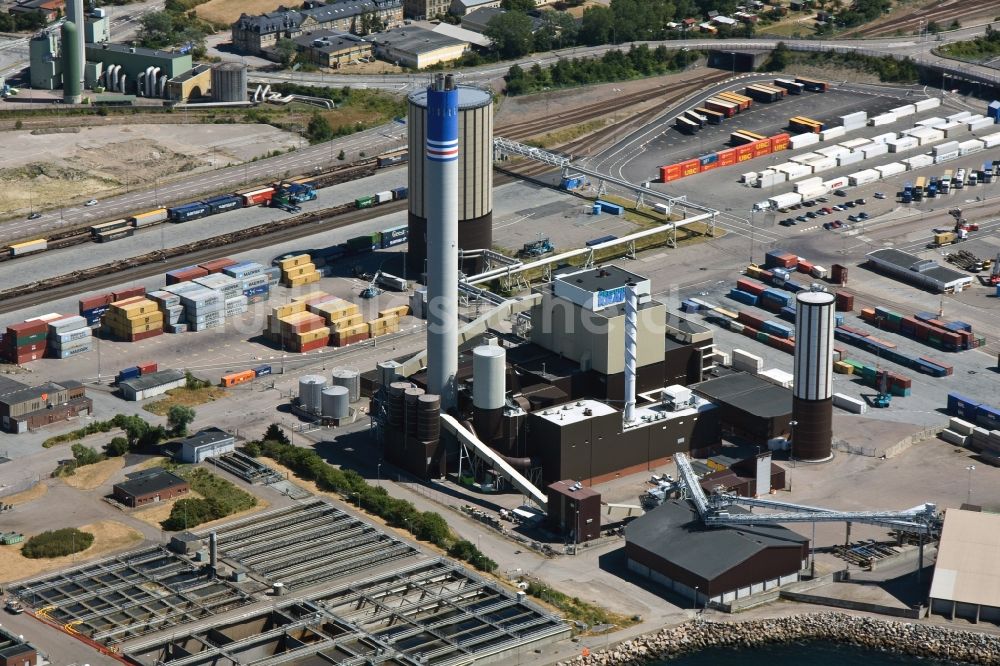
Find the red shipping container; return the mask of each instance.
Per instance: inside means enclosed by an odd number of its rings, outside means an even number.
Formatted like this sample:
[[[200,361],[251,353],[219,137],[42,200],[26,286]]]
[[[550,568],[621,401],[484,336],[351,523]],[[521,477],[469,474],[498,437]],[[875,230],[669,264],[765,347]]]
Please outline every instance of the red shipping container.
[[[750,160],[754,158],[754,149],[752,144],[747,144],[736,148],[735,149],[737,162],[742,162]]]
[[[267,202],[274,198],[274,188],[270,187],[261,192],[257,192],[243,195],[243,206],[258,206]]]
[[[692,159],[680,163],[681,171],[684,177],[696,174],[700,172],[701,168],[700,160],[696,159]]]
[[[752,338],[756,338],[759,331],[756,329],[749,326],[745,326],[742,332],[747,337]]]
[[[737,321],[744,324],[754,326],[759,328],[765,320],[764,318],[745,311],[738,312]]]
[[[156,372],[158,368],[158,364],[155,362],[139,363],[138,365],[141,375],[145,375],[151,373]]]
[[[46,341],[39,342],[15,347],[11,346],[7,348],[15,355],[29,354],[35,352],[43,353],[46,349],[47,345]]]
[[[16,355],[9,357],[10,361],[16,364],[22,364],[43,358],[44,354],[44,351],[37,351],[35,352],[29,352],[23,355]]]
[[[769,138],[752,143],[754,157],[759,157],[767,155],[771,153],[771,147]]]
[[[213,260],[199,264],[197,265],[201,268],[205,270],[210,274],[218,273],[225,268],[236,264],[237,262],[229,258],[222,258]]]
[[[47,322],[41,321],[26,321],[8,325],[7,330],[8,334],[12,334],[17,337],[23,337],[47,332],[48,327]]]
[[[163,328],[151,330],[146,332],[130,334],[127,339],[130,342],[136,342],[160,335],[163,333]]]
[[[790,141],[790,135],[786,133],[770,136],[771,152],[775,152],[788,149]]]
[[[799,258],[796,268],[797,268],[798,272],[809,274],[812,270],[814,265],[812,263]]]
[[[767,288],[764,284],[748,279],[742,278],[737,280],[737,288],[743,291],[759,296]]]
[[[680,163],[676,164],[673,164],[661,167],[661,182],[668,182],[682,178],[682,171]]]
[[[102,294],[79,299],[79,308],[80,312],[91,309],[108,305],[112,302],[113,298],[112,293]]]
[[[737,160],[737,151],[736,147],[717,152],[719,166],[725,167],[726,166],[730,166],[735,164]]]
[[[112,294],[113,301],[121,301],[127,299],[145,295],[145,287],[135,287],[117,291],[113,291]]]
[[[837,311],[845,312],[849,312],[853,311],[854,301],[854,295],[844,292],[835,292],[835,306]],[[862,316],[864,316],[865,310],[862,311]],[[874,314],[873,309],[871,314]]]

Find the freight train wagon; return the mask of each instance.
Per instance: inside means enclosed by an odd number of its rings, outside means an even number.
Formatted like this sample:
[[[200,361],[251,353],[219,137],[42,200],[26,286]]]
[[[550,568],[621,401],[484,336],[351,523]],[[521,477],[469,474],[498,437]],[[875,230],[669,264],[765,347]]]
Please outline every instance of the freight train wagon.
[[[390,190],[379,192],[369,196],[358,197],[355,201],[355,207],[359,209],[371,207],[392,201],[402,200],[408,197],[408,187],[398,187]]]
[[[169,221],[176,223],[181,223],[211,215],[210,208],[205,202],[198,201],[175,207],[167,208]]]
[[[120,219],[114,221],[93,225],[89,228],[89,230],[93,238],[97,239],[100,234],[107,232],[115,231],[128,228],[129,224],[127,219]]]
[[[704,102],[704,106],[707,108],[722,114],[727,118],[732,117],[739,111],[739,104],[725,100],[719,97],[713,97],[708,99]]]
[[[131,216],[126,219],[132,226],[137,228],[147,226],[168,220],[168,212],[166,208],[158,208],[153,210]]]
[[[9,245],[10,252],[10,256],[14,257],[23,256],[32,253],[47,250],[47,239],[37,239],[16,244]]]
[[[384,168],[408,162],[408,152],[404,150],[393,153],[390,153],[377,157],[377,168]]]

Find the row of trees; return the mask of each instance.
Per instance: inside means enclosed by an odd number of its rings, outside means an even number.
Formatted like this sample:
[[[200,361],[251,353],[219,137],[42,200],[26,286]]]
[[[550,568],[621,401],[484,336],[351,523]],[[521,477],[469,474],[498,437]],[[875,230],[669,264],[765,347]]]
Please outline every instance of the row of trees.
[[[139,38],[141,45],[148,48],[160,49],[175,46],[187,47],[196,59],[204,58],[206,53],[205,37],[212,29],[211,25],[197,16],[193,8],[206,0],[166,0],[163,10],[148,12],[143,15],[140,22]]]
[[[697,59],[701,53],[696,51],[670,50],[662,46],[652,49],[645,45],[634,46],[627,52],[616,50],[608,51],[600,59],[561,59],[546,70],[536,64],[526,71],[517,65],[512,66],[505,77],[507,93],[514,96],[549,88],[567,87],[656,75],[682,70]]]
[[[391,526],[407,530],[418,539],[435,545],[447,551],[451,557],[467,562],[479,570],[489,572],[494,571],[498,565],[486,556],[470,541],[456,538],[444,518],[435,512],[420,511],[411,502],[391,497],[384,487],[370,485],[361,475],[352,470],[342,470],[329,465],[313,450],[296,447],[290,444],[278,426],[272,424],[262,442],[251,442],[244,450],[249,454],[260,454],[273,459],[292,470],[301,478],[314,481],[321,490],[339,493],[348,501],[357,503],[358,507],[384,519]]]
[[[0,32],[10,32],[35,31],[45,27],[47,21],[41,12],[30,12],[26,13],[0,13]]]

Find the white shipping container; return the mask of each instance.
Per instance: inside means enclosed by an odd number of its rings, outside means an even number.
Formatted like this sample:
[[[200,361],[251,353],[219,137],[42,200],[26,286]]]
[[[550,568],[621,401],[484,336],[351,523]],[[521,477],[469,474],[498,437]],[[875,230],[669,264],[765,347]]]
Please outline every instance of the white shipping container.
[[[807,189],[813,186],[822,184],[823,180],[821,177],[813,177],[801,181],[794,186],[794,191],[799,192],[803,189]]]
[[[958,158],[960,154],[958,150],[947,153],[943,153],[933,158],[934,163],[942,163],[950,161]]]
[[[900,153],[915,149],[920,145],[919,140],[913,137],[906,136],[908,137],[901,137],[887,144],[890,153]]]
[[[831,191],[849,186],[848,176],[841,176],[826,181],[822,184],[830,191]]]
[[[912,115],[916,112],[916,108],[912,103],[907,105],[903,105],[892,109],[888,112],[894,114],[897,118],[901,118],[907,116]]]
[[[653,208],[655,212],[660,213],[665,215],[669,213],[669,208],[666,204],[660,203],[654,203]]]
[[[851,186],[857,186],[866,184],[877,181],[880,177],[880,173],[871,168],[857,172],[848,175],[848,180]]]
[[[814,133],[806,133],[795,135],[790,137],[789,141],[790,145],[790,149],[794,150],[818,143],[820,139],[818,134]]]
[[[867,113],[868,112],[861,111],[853,113],[844,115],[840,117],[842,122],[842,124],[846,125],[850,123],[856,123],[860,121],[862,125],[866,121],[868,116]]]
[[[941,98],[931,97],[926,99],[917,101],[914,105],[916,112],[920,112],[939,107],[941,104]]]
[[[775,368],[762,371],[758,373],[758,376],[767,381],[783,388],[792,388],[794,377],[792,374],[782,370]]]
[[[903,160],[903,164],[907,165],[908,170],[920,169],[931,165],[935,163],[935,159],[929,155],[925,154],[921,154]]]
[[[962,435],[972,435],[973,433],[974,425],[964,420],[954,417],[950,417],[948,429]]]
[[[787,180],[797,180],[806,176],[812,173],[811,167],[804,165],[795,164],[784,171],[787,175]]]
[[[991,126],[995,124],[993,119],[986,117],[967,121],[966,126],[971,131],[977,131]]]
[[[751,185],[757,181],[758,177],[758,172],[748,172],[741,175],[740,182],[745,183]]]
[[[883,144],[898,137],[897,133],[893,132],[887,132],[871,137],[871,142],[874,144]]]
[[[897,115],[890,113],[885,113],[872,117],[868,122],[868,126],[876,127],[891,124],[897,121]]]
[[[380,204],[387,202],[392,200],[392,191],[383,191],[375,193],[376,202]]]
[[[871,159],[878,156],[888,154],[889,150],[889,145],[885,143],[879,143],[861,148],[860,152],[864,159]]]
[[[838,127],[834,127],[821,131],[819,134],[821,142],[839,138],[845,135],[846,129],[842,126]]]
[[[833,405],[850,412],[859,414],[863,414],[867,412],[867,404],[863,401],[841,393],[833,393],[832,400]]]
[[[939,437],[949,443],[958,446],[968,446],[970,437],[957,433],[949,429],[945,429],[939,433]]]
[[[828,272],[826,268],[818,265],[814,265],[810,273],[814,277],[820,279],[824,279],[828,276]]]
[[[1000,145],[1000,132],[981,137],[985,148],[991,148]]]
[[[828,194],[830,190],[822,184],[817,184],[797,192],[802,195],[804,199],[811,199]]]
[[[761,173],[756,186],[762,188],[766,188],[787,181],[787,174],[774,171],[768,170]]]
[[[946,138],[953,138],[967,133],[969,128],[963,123],[958,122],[954,123],[948,123],[947,125],[936,128],[943,132]]]
[[[951,152],[959,148],[959,143],[956,141],[950,141],[939,144],[932,149],[932,154],[937,155],[941,153]]]
[[[864,138],[856,138],[854,139],[850,139],[840,143],[836,145],[838,145],[853,151],[863,146],[868,145],[872,143],[870,139]]]
[[[833,158],[824,158],[812,162],[813,172],[818,173],[832,169],[837,168],[837,160]]]
[[[760,372],[763,368],[763,359],[742,349],[733,349],[732,356],[732,367],[735,369],[756,374]]]
[[[864,160],[865,158],[864,154],[860,152],[854,152],[842,156],[838,158],[838,165],[842,167],[845,166],[858,163]]]
[[[965,155],[981,151],[984,149],[984,145],[982,141],[977,139],[969,139],[971,140],[964,141],[959,144],[959,151],[960,155]]]
[[[840,145],[834,145],[824,148],[818,149],[816,152],[827,157],[838,158],[842,155],[849,154],[851,150]]]
[[[801,194],[791,192],[777,195],[768,199],[767,201],[770,206],[775,209],[784,208],[801,202],[802,198]]]
[[[895,162],[879,167],[875,167],[875,170],[879,172],[881,178],[884,178],[906,172],[906,167],[901,163]]]
[[[791,168],[796,168],[802,165],[793,162],[785,162],[772,167],[771,168],[776,171],[782,171],[787,173]]]
[[[973,116],[973,113],[969,111],[963,111],[947,116],[947,120],[950,122],[954,122],[963,121],[968,119]]]
[[[823,157],[817,153],[813,152],[808,152],[800,155],[794,156],[789,158],[789,161],[800,164],[806,164],[815,159]]]
[[[944,133],[939,130],[927,129],[926,131],[911,135],[916,138],[921,146],[939,142],[945,138]]]

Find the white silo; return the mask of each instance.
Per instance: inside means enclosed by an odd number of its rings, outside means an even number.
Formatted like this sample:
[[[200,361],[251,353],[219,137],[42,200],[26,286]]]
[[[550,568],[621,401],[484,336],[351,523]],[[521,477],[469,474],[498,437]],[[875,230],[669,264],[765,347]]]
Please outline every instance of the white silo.
[[[486,444],[492,444],[501,434],[502,419],[506,393],[506,353],[504,347],[491,345],[483,345],[473,349],[473,425],[479,438]]]
[[[346,418],[349,414],[349,389],[344,386],[335,385],[323,389],[321,397],[322,405],[322,415],[326,418],[341,419]]]
[[[301,407],[307,411],[319,414],[322,408],[322,392],[326,385],[326,381],[323,376],[315,375],[307,375],[300,378],[299,383],[299,402]]]

